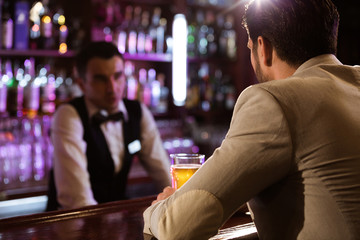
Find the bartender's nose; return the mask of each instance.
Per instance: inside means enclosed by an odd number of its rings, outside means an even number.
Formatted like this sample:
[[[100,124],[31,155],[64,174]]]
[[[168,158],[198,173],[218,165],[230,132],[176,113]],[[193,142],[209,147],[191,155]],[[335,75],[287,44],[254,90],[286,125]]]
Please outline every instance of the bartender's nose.
[[[110,77],[108,81],[108,91],[110,92],[114,92],[115,89],[116,81],[113,77]]]

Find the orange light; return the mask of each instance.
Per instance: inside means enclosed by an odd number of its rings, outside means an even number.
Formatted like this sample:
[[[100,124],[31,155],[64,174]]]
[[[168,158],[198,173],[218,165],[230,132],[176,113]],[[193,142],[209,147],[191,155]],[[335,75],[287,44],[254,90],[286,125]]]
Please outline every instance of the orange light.
[[[35,24],[32,26],[32,31],[34,32],[38,32],[40,29],[39,25]]]
[[[60,28],[61,33],[62,32],[66,32],[67,30],[67,29],[66,25],[62,25]]]
[[[59,46],[59,53],[61,54],[65,54],[67,51],[67,44],[65,43],[61,43]]]
[[[45,16],[42,18],[42,22],[46,23],[47,24],[51,22],[51,18],[49,16]]]

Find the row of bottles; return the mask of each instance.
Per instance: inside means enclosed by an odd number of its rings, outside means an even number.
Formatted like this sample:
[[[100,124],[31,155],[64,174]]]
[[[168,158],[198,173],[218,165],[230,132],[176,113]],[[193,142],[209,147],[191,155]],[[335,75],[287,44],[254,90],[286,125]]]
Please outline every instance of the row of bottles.
[[[4,117],[8,116],[17,117],[25,116],[32,118],[38,115],[52,115],[58,106],[72,98],[82,94],[81,90],[71,77],[67,76],[64,70],[55,71],[55,69],[51,64],[43,65],[35,65],[34,58],[24,60],[24,62],[12,61],[8,59],[0,60],[0,117]],[[125,61],[125,72],[127,84],[124,98],[125,97],[131,100],[138,100],[142,102],[154,113],[162,114],[168,111],[169,90],[165,85],[165,75],[162,73],[157,73],[154,68],[144,69],[146,68],[136,68],[134,62],[130,61]]]
[[[0,118],[0,193],[7,190],[23,188],[42,185],[46,185],[48,180],[49,172],[52,166],[53,148],[50,137],[51,116],[36,116],[35,118],[30,118],[25,117],[19,118]],[[193,153],[199,152],[199,148],[191,138],[184,136],[184,124],[179,120],[157,120],[156,123],[163,141],[163,145],[168,154],[184,152]]]
[[[189,74],[187,94],[186,104],[185,105],[187,109],[202,110],[202,111],[219,110],[223,109],[232,110],[234,106],[236,99],[236,92],[231,80],[229,76],[223,74],[222,70],[211,65],[207,62],[199,64],[191,64],[189,67]]]
[[[205,10],[199,9],[195,11],[190,11],[189,15],[188,32],[188,57],[219,57],[232,59],[236,59],[236,32],[234,28],[234,16],[230,13],[225,15],[221,13],[216,15],[213,10]]]
[[[19,50],[36,49],[50,49],[57,50],[61,53],[67,53],[69,43],[69,29],[65,21],[66,20],[63,9],[59,6],[54,4],[50,4],[49,0],[35,1],[31,6],[28,0],[3,0],[3,5],[0,4],[1,20],[2,21],[0,35],[1,44],[0,45],[2,49],[15,49]]]
[[[1,61],[0,76],[0,116],[20,117],[25,116],[32,118],[38,115],[51,115],[55,110],[58,105],[73,97],[81,94],[81,92],[73,81],[71,77],[66,76],[65,71],[61,70],[55,75],[51,65],[35,65],[35,60],[31,58],[21,62],[17,60],[13,61],[6,59]]]
[[[125,61],[125,70],[126,80],[127,84],[125,98],[132,100],[138,100],[142,102],[154,113],[166,113],[168,109],[168,103],[169,91],[165,84],[165,75],[162,73],[157,74],[155,69],[151,68],[149,69],[141,68],[135,71],[135,64],[131,61]]]
[[[26,187],[47,184],[47,177],[52,165],[52,161],[53,147],[49,138],[49,134],[51,119],[49,116],[44,116],[31,119],[27,118],[0,118],[0,192],[6,190]]]
[[[121,9],[120,4],[109,1],[106,3],[99,2],[98,4],[95,21],[92,28],[92,40],[105,40],[110,42],[112,41],[118,48],[121,53],[128,53],[133,54],[137,53],[142,54],[157,53],[155,54],[170,53],[172,52],[171,38],[167,30],[167,19],[161,16],[162,11],[160,7],[154,7],[152,10],[144,9],[140,6],[127,5],[125,8]]]

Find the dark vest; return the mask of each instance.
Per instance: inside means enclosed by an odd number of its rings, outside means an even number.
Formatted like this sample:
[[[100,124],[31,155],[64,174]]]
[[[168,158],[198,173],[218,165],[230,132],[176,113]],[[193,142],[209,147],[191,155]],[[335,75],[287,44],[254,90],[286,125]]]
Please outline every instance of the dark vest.
[[[125,193],[126,189],[128,175],[134,155],[137,153],[129,152],[128,146],[136,140],[140,140],[141,107],[139,101],[132,101],[124,99],[124,103],[128,113],[128,122],[122,121],[123,126],[124,146],[125,154],[122,160],[122,167],[119,173],[115,174],[114,171],[114,163],[103,133],[101,130],[100,126],[91,123],[89,119],[87,110],[85,106],[85,102],[83,97],[72,99],[69,103],[75,107],[82,121],[84,132],[83,138],[87,145],[86,153],[91,186],[95,200],[99,203],[126,199]],[[56,200],[56,191],[52,173],[51,173],[49,185],[49,197],[47,210],[55,210],[58,206],[57,202],[55,203],[50,203]]]

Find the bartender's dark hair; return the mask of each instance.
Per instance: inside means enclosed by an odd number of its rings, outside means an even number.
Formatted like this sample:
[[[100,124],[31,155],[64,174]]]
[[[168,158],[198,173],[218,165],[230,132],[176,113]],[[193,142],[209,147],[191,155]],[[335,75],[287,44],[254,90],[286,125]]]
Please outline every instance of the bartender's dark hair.
[[[112,43],[103,41],[98,41],[96,42],[92,42],[90,43],[80,50],[76,56],[75,61],[75,65],[79,76],[85,80],[85,76],[87,65],[90,59],[97,57],[99,58],[108,59],[112,58],[114,56],[118,56],[123,60],[124,60],[122,55],[119,51],[117,47]]]
[[[309,59],[318,55],[325,54],[336,54],[337,50],[337,42],[339,19],[339,14],[335,6],[331,0],[251,0],[246,6],[245,13],[243,17],[243,25],[254,44],[254,49],[257,49],[257,38],[261,36],[268,40],[273,46],[277,53],[279,58],[294,66],[298,66]]]

